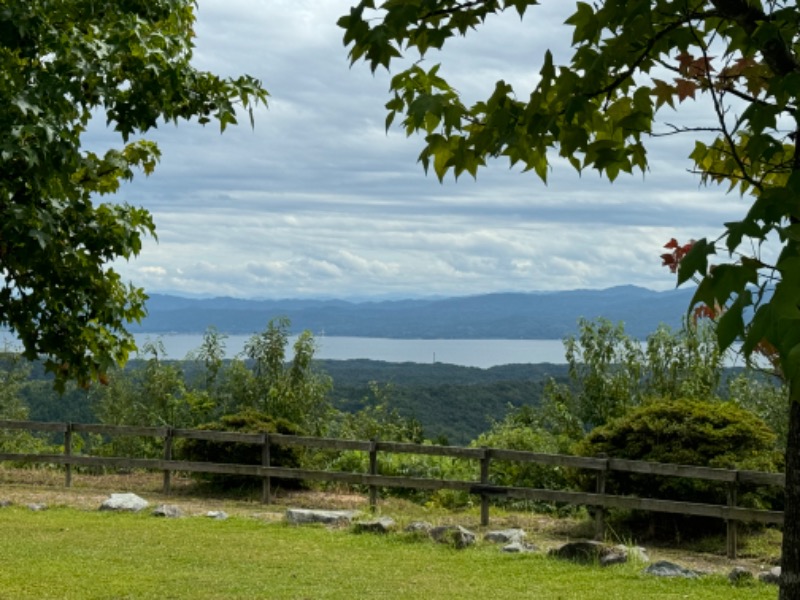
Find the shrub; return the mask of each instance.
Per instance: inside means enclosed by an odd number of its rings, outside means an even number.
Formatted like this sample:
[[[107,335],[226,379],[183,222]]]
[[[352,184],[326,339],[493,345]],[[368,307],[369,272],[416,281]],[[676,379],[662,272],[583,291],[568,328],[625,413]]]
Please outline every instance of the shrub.
[[[610,457],[656,462],[777,472],[781,467],[781,456],[774,449],[775,435],[760,418],[732,403],[680,399],[665,401],[652,401],[622,417],[592,431],[574,448],[577,454],[585,456],[606,455]],[[606,493],[662,498],[683,501],[723,504],[727,501],[726,484],[675,477],[660,477],[615,472],[608,475]],[[755,507],[774,507],[776,499],[769,490],[753,490],[739,494],[739,505]],[[587,478],[581,487],[593,490],[593,485]]]
[[[537,424],[530,416],[528,407],[510,413],[503,421],[494,423],[489,431],[480,435],[471,445],[475,447],[484,447],[553,454],[559,453],[559,441],[557,437]],[[563,468],[531,462],[491,460],[489,471],[489,481],[495,485],[544,489],[564,489],[570,486]],[[553,511],[556,507],[548,503],[540,502],[522,502],[518,500],[514,504],[523,504],[527,508],[548,512]]]
[[[220,442],[204,440],[190,439],[183,444],[179,452],[183,459],[191,461],[233,464],[260,465],[262,461],[262,450],[260,445],[231,442]],[[221,417],[219,421],[202,425],[198,429],[214,431],[225,431],[245,433],[274,433],[298,435],[298,426],[284,419],[276,419],[269,415],[249,408],[242,412]],[[260,478],[227,474],[198,473],[197,477],[216,486],[224,488],[255,488],[260,485]],[[300,467],[300,459],[295,449],[270,443],[270,465],[292,468]],[[284,487],[298,488],[303,486],[296,480],[278,479]]]

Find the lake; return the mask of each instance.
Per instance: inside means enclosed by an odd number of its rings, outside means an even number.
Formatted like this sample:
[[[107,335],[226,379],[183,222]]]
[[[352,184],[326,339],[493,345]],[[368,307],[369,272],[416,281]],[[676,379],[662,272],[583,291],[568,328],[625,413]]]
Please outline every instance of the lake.
[[[445,363],[483,368],[513,363],[565,363],[563,344],[561,340],[502,340],[400,339],[317,336],[317,358],[334,360],[369,359],[390,362]],[[202,335],[182,334],[159,335],[151,334],[136,335],[138,345],[148,341],[161,340],[169,358],[181,359],[199,347],[202,341]],[[230,358],[243,351],[245,343],[252,336],[246,335],[229,335],[225,340],[226,356]],[[294,343],[297,338],[291,337],[290,343]]]
[[[566,363],[562,340],[442,339],[402,339],[316,336],[318,347],[316,358],[333,360],[368,359],[390,362],[443,363],[483,368],[507,364]],[[140,347],[146,342],[160,340],[165,347],[167,358],[183,359],[191,352],[197,350],[202,342],[202,334],[144,334],[136,334],[137,343]],[[227,358],[231,358],[242,352],[250,335],[230,335],[224,340]],[[13,349],[17,339],[9,333],[0,331],[0,347],[7,343]],[[296,337],[291,337],[289,343],[294,344]]]

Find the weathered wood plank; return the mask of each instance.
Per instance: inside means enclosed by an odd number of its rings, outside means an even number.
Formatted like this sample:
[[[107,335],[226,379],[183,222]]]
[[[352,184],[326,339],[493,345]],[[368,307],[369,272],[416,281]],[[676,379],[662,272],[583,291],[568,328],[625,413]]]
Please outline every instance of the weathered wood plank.
[[[72,423],[73,431],[78,432],[93,433],[115,436],[134,436],[157,437],[166,437],[169,428],[165,427],[148,427],[128,426],[110,425],[84,424]]]
[[[492,459],[516,462],[534,462],[540,464],[556,466],[598,470],[602,470],[606,469],[607,459],[540,453],[522,451],[499,449],[492,449]]]
[[[18,429],[36,431],[65,432],[68,424],[59,422],[43,422],[27,421],[5,420],[0,420],[0,429]]]
[[[737,471],[733,470],[687,465],[681,465],[609,458],[608,462],[610,471],[629,472],[652,475],[670,476],[706,480],[711,481],[732,482],[736,481]]]
[[[274,467],[267,461],[261,465],[220,464],[175,460],[114,457],[73,456],[66,447],[63,454],[0,453],[0,461],[101,467],[123,469],[140,469],[246,475],[263,478],[274,477],[293,479],[331,481],[367,486],[430,490],[445,489],[462,490],[482,496],[502,496],[572,504],[713,517],[731,521],[782,523],[784,515],[780,512],[665,500],[569,491],[506,487],[468,481],[389,476],[372,473],[348,473]],[[483,455],[491,460],[522,461],[554,466],[677,477],[743,484],[785,486],[785,474],[755,472],[615,459],[579,457],[486,448],[469,448],[389,442],[375,442],[269,434],[269,442],[283,445],[338,450],[349,450],[432,455],[479,461]],[[167,437],[170,430],[165,427],[141,427],[0,420],[0,428],[58,432],[76,431],[113,435]],[[174,437],[238,443],[263,444],[264,434],[178,429],[171,432]]]

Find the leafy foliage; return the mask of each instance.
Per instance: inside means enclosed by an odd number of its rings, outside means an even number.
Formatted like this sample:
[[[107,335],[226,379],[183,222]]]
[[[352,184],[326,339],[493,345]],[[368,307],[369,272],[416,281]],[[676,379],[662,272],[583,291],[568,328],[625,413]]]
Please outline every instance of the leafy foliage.
[[[195,439],[185,440],[179,454],[186,460],[204,462],[255,465],[262,465],[262,449],[260,445],[229,442],[218,442]],[[200,429],[214,431],[230,431],[244,433],[275,433],[295,435],[301,433],[296,425],[284,419],[280,419],[248,408],[240,413],[223,416],[219,421],[202,425]],[[198,473],[197,477],[214,485],[227,488],[250,488],[260,485],[260,478],[222,474]],[[291,468],[300,467],[300,459],[294,448],[288,448],[270,443],[270,465]],[[289,481],[288,486],[298,487],[299,483]],[[282,485],[286,486],[288,481],[282,479]]]
[[[642,343],[626,335],[622,322],[615,325],[603,318],[593,321],[581,320],[579,335],[564,340],[569,371],[569,383],[551,382],[545,387],[541,413],[538,417],[539,424],[559,438],[561,451],[567,452],[572,444],[583,437],[587,432],[612,420],[626,415],[652,397],[675,399],[688,396],[709,400],[717,397],[723,366],[723,358],[711,329],[703,324],[689,324],[677,333],[662,325]]]
[[[300,425],[306,433],[320,435],[324,431],[330,407],[326,397],[332,383],[328,376],[317,370],[313,362],[316,345],[312,334],[308,331],[301,332],[294,344],[292,360],[287,362],[285,354],[288,343],[290,323],[287,318],[271,319],[265,331],[252,337],[245,347],[245,353],[253,364],[250,395],[253,407],[276,418],[281,418]]]
[[[541,427],[536,411],[528,406],[509,413],[502,421],[495,422],[487,432],[482,434],[470,444],[474,447],[486,447],[554,454],[560,453],[559,442],[554,434]],[[570,483],[563,468],[522,462],[492,460],[490,464],[489,479],[492,484],[508,486],[527,487],[543,489],[567,489]],[[540,510],[551,510],[549,506],[539,502],[535,507]]]
[[[592,431],[576,448],[576,453],[585,456],[605,456],[628,459],[678,464],[779,472],[783,465],[781,455],[774,450],[775,435],[760,418],[730,402],[712,402],[693,399],[659,400],[650,402],[622,417]],[[643,476],[634,474],[614,473],[608,479],[606,487],[608,492],[695,502],[726,503],[727,492],[724,485],[684,478]],[[773,498],[753,492],[740,498],[742,505],[767,503]]]
[[[132,0],[110,4],[70,0],[54,3],[48,0],[31,0],[0,5],[0,100],[4,106],[0,124],[0,325],[11,327],[19,337],[30,360],[43,354],[60,390],[70,378],[84,383],[104,376],[113,365],[124,362],[136,345],[125,324],[144,317],[144,291],[122,282],[109,263],[120,258],[128,259],[139,254],[144,236],[156,233],[152,218],[145,209],[99,201],[97,197],[113,193],[138,170],[147,175],[153,171],[160,155],[156,145],[138,137],[162,123],[196,118],[203,124],[215,118],[222,129],[237,122],[237,104],[250,110],[268,97],[258,81],[248,76],[228,80],[192,67],[194,4],[192,0]],[[82,149],[83,137],[91,123],[102,118],[118,134],[122,145],[100,154]]]
[[[722,350],[739,340],[747,358],[765,347],[789,385],[790,405],[786,458],[788,496],[783,543],[781,600],[800,597],[800,279],[800,214],[797,207],[800,179],[800,8],[793,2],[750,0],[637,0],[579,3],[565,24],[572,30],[572,54],[564,65],[556,65],[551,52],[546,52],[533,90],[519,92],[500,79],[485,99],[467,106],[436,65],[426,71],[418,61],[394,75],[390,87],[387,127],[399,116],[407,134],[420,133],[425,138],[419,161],[441,179],[448,173],[475,173],[491,157],[503,157],[546,180],[551,163],[561,158],[579,172],[592,168],[612,181],[621,174],[648,170],[646,143],[651,135],[687,134],[697,139],[687,153],[700,180],[751,197],[751,206],[741,218],[723,224],[720,236],[694,241],[677,266],[678,283],[700,280],[691,306],[704,305],[717,315],[717,337]],[[365,59],[372,69],[391,66],[406,53],[423,57],[430,48],[442,49],[449,38],[478,28],[489,15],[512,9],[521,16],[535,10],[539,0],[412,0],[408,2],[362,0],[338,21],[352,62]],[[663,111],[685,112],[682,104],[702,97],[706,113],[689,125],[659,125]],[[549,25],[531,18],[532,28]]]

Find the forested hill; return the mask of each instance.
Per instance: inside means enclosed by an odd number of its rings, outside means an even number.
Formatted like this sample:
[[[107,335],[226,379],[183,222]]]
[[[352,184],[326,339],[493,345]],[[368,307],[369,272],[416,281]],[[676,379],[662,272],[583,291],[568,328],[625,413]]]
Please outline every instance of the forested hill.
[[[269,320],[278,317],[289,317],[294,332],[305,330],[332,336],[379,337],[405,339],[558,339],[575,332],[578,319],[604,317],[616,322],[623,321],[629,335],[643,339],[662,322],[674,327],[679,326],[694,290],[686,289],[658,292],[635,286],[623,286],[600,290],[582,290],[530,293],[503,293],[447,298],[356,302],[352,301],[295,299],[279,300],[247,300],[228,298],[193,299],[153,294],[148,303],[148,317],[132,331],[154,333],[201,333],[213,324],[221,333],[248,334],[262,331]]]

